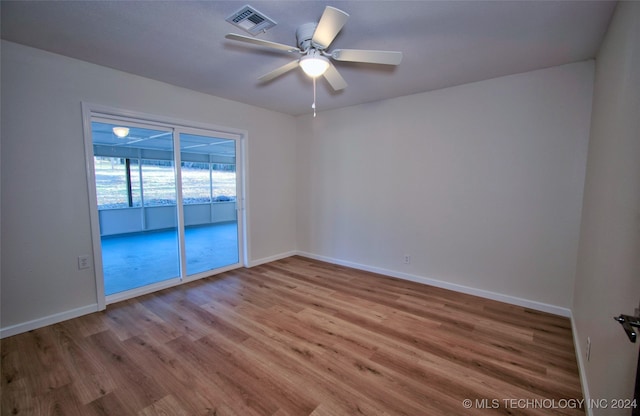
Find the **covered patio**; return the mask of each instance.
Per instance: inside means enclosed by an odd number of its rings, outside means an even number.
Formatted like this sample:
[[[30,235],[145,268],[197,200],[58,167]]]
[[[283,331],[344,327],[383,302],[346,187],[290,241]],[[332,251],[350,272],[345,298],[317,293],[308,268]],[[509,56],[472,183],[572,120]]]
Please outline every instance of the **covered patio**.
[[[101,239],[102,247],[105,294],[109,295],[178,277],[180,276],[177,227],[160,230],[104,236]],[[238,232],[237,221],[187,227],[185,229],[185,239],[187,275],[191,275],[238,263]]]

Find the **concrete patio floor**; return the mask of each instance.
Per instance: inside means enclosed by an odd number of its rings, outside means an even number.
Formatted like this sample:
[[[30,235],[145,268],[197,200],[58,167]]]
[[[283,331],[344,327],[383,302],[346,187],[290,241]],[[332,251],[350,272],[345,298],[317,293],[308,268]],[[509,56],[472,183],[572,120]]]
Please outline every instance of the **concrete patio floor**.
[[[166,230],[101,237],[102,248],[105,294],[109,295],[178,277],[180,274],[178,248],[177,229]],[[237,263],[239,259],[238,254],[238,236],[237,221],[200,226],[186,227],[185,232],[187,276]]]

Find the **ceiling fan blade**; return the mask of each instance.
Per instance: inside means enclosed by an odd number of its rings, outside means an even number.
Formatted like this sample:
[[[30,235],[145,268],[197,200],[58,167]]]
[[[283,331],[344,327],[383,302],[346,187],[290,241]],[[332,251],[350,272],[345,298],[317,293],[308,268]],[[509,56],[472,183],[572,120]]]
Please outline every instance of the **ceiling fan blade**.
[[[392,65],[399,65],[403,57],[402,52],[392,51],[363,50],[347,49],[337,49],[331,52],[332,58],[338,61],[358,62],[365,63],[383,64]]]
[[[225,36],[226,40],[227,39],[244,42],[269,48],[289,52],[299,52],[299,49],[296,47],[255,38],[237,34],[230,33]]]
[[[334,91],[338,91],[343,89],[347,87],[347,83],[337,70],[333,64],[330,64],[324,75],[325,78],[331,86]]]
[[[319,21],[312,38],[312,42],[326,49],[331,43],[340,31],[350,16],[345,12],[327,5]]]
[[[276,69],[258,78],[260,82],[267,82],[289,71],[298,67],[299,60],[295,60]]]

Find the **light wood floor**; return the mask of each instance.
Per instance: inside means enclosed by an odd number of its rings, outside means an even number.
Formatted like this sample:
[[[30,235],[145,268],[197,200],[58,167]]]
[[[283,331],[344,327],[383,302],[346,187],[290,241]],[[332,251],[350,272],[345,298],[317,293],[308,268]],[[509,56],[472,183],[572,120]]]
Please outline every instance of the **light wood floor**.
[[[109,306],[107,310],[2,340],[2,415],[239,415],[314,415],[392,415],[583,414],[583,410],[551,408],[566,407],[563,399],[582,399],[569,319],[501,303],[297,257],[293,257],[249,269],[239,269],[178,287]],[[472,399],[471,409],[463,407],[463,399]]]

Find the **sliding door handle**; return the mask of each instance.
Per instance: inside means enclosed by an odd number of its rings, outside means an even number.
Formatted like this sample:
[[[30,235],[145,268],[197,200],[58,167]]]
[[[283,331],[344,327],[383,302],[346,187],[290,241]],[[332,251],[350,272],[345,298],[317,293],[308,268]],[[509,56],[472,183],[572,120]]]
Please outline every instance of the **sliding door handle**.
[[[626,333],[632,343],[636,343],[637,333],[634,328],[640,328],[640,317],[638,317],[621,314],[617,317],[614,317],[614,320],[618,321],[622,326]]]

